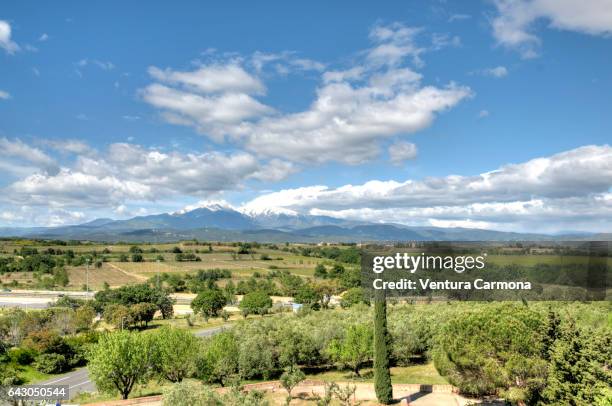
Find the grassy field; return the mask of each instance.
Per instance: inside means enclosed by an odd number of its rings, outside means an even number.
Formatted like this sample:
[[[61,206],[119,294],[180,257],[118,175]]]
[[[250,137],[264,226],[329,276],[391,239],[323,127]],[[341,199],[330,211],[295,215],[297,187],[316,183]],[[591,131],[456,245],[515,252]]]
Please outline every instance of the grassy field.
[[[41,381],[46,380],[54,376],[54,375],[47,374],[37,371],[33,366],[29,365],[30,366],[18,366],[18,376],[24,380],[26,384],[29,384]]]

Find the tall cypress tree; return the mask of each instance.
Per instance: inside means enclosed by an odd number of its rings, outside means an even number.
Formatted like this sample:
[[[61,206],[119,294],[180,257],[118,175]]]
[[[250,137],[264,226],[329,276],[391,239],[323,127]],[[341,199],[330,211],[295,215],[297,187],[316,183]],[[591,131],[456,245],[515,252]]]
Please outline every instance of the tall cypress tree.
[[[389,366],[389,351],[388,347],[389,343],[387,330],[386,307],[386,301],[384,295],[380,295],[375,300],[374,340],[374,369],[375,391],[378,401],[383,404],[390,404],[393,398],[393,391]]]

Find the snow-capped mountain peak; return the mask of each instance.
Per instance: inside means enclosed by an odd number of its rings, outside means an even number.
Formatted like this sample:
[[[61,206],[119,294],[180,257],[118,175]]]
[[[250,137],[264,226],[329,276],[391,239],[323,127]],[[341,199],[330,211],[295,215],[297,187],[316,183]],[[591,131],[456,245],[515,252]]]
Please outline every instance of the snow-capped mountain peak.
[[[212,211],[237,211],[231,204],[224,200],[204,200],[196,203],[192,205],[188,205],[181,209],[171,214],[174,215],[182,215],[197,209],[206,209]]]

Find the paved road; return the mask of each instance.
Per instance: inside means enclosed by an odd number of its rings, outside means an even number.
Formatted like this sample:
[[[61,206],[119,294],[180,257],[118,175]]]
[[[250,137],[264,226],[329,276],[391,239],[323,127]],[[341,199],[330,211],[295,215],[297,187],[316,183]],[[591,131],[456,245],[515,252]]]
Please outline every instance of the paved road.
[[[73,397],[82,392],[92,392],[96,390],[95,384],[90,379],[88,371],[86,367],[82,367],[63,375],[60,375],[48,380],[35,383],[38,385],[68,385],[70,397]],[[208,337],[219,333],[228,328],[228,325],[221,325],[223,326],[214,327],[192,332],[196,337]]]
[[[68,385],[70,397],[73,397],[79,393],[84,392],[91,392],[96,390],[95,384],[90,379],[88,371],[86,367],[82,367],[66,374],[44,381],[35,383],[38,385]]]

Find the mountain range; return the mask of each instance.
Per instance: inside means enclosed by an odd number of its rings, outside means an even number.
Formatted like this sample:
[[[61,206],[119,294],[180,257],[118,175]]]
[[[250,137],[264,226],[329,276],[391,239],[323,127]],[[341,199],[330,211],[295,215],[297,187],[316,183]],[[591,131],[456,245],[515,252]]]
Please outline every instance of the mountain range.
[[[416,227],[394,224],[385,224],[350,221],[326,216],[306,215],[286,210],[242,210],[219,204],[210,204],[203,207],[171,213],[142,216],[124,220],[101,218],[83,224],[54,227],[10,227],[0,228],[0,237],[17,237],[103,241],[163,242],[190,239],[221,241],[300,242],[321,242],[398,241],[414,240],[419,241],[487,241],[540,240],[612,240],[612,233],[598,234],[572,233],[557,235],[517,233],[479,229],[462,228]]]

